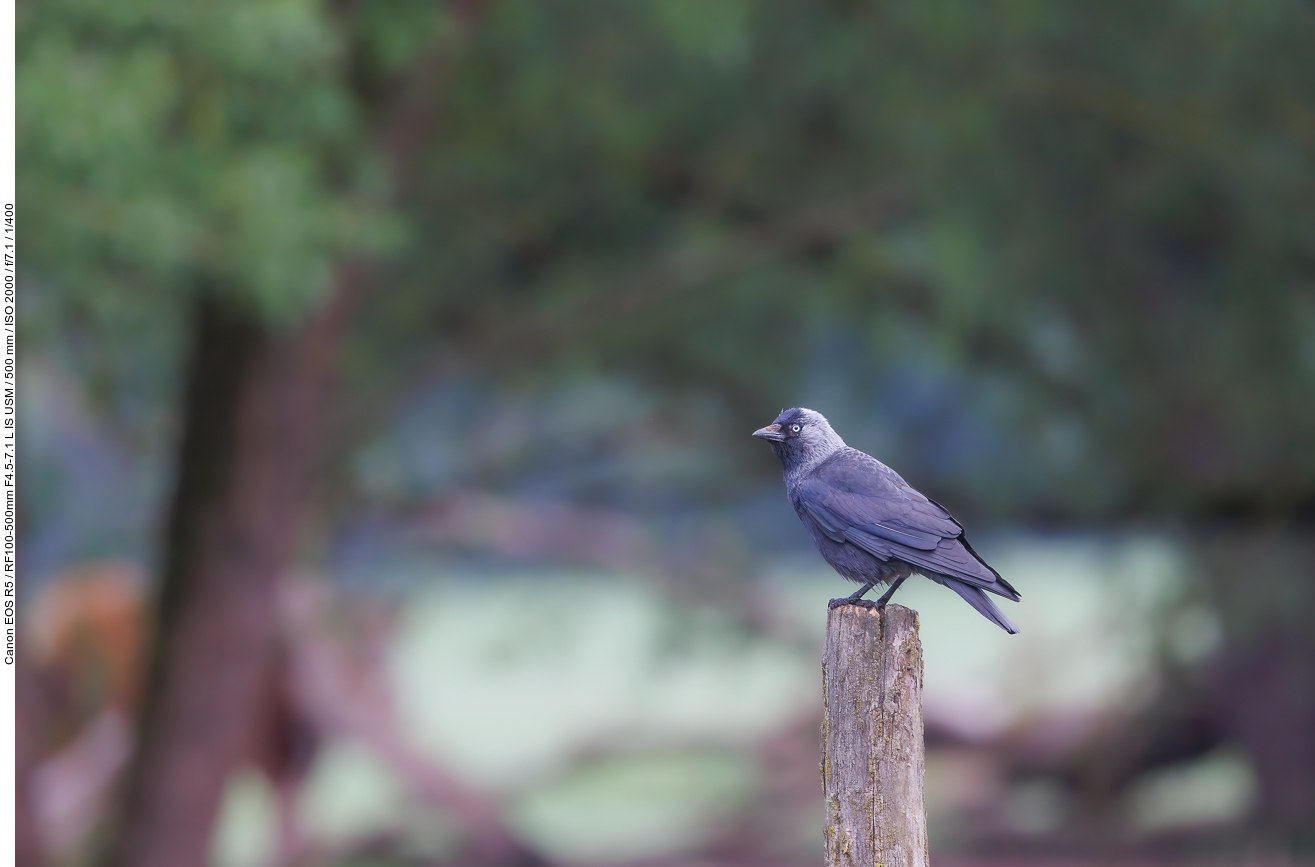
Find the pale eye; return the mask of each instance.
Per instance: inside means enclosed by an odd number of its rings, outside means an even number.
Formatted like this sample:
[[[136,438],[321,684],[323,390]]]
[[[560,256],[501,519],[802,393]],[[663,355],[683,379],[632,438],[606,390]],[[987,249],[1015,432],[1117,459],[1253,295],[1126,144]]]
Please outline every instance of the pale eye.
[[[795,433],[799,433],[802,427],[798,424],[792,424],[791,427],[791,431]]]

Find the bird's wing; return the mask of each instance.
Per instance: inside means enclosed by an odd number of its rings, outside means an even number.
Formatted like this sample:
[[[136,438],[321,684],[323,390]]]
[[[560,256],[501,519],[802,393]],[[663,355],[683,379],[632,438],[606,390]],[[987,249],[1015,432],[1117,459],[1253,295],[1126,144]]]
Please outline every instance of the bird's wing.
[[[800,503],[809,516],[818,524],[824,534],[837,543],[850,542],[885,561],[896,555],[895,548],[885,540],[849,526],[828,509],[813,502],[806,498],[801,498]]]
[[[824,462],[810,477],[800,482],[796,490],[799,503],[833,541],[848,542],[883,559],[897,558],[919,568],[949,576],[980,588],[1016,600],[1019,594],[974,552],[963,537],[963,528],[945,509],[907,485],[899,475],[871,457],[855,451]]]

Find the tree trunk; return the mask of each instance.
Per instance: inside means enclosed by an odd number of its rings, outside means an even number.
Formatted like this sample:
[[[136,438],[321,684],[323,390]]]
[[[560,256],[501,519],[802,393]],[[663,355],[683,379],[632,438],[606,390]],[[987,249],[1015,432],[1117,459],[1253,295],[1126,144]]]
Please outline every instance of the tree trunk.
[[[1309,527],[1258,527],[1204,528],[1191,539],[1198,567],[1222,621],[1225,644],[1218,657],[1210,704],[1222,735],[1247,753],[1257,775],[1258,797],[1251,819],[1256,824],[1303,847],[1315,845],[1311,819],[1315,814],[1315,671],[1315,637],[1310,624],[1315,615],[1315,538]]]
[[[924,759],[922,703],[922,657],[916,612],[892,603],[879,611],[846,604],[829,610],[823,666],[824,714],[822,729],[822,772],[825,800],[825,857],[827,867],[928,867],[926,820],[923,793]]]
[[[209,296],[199,299],[194,309],[192,352],[185,388],[183,429],[176,486],[168,517],[156,615],[155,636],[136,754],[128,774],[121,828],[107,860],[118,867],[206,867],[213,822],[229,775],[246,753],[276,635],[276,580],[290,562],[317,454],[334,360],[359,276],[354,268],[344,266],[334,294],[315,316],[290,333],[273,333],[235,301]]]
[[[27,648],[20,646],[15,663],[15,826],[15,867],[41,867],[45,862],[43,850],[44,845],[37,822],[33,798],[32,775],[42,756],[42,736],[46,721],[46,698],[26,654]]]

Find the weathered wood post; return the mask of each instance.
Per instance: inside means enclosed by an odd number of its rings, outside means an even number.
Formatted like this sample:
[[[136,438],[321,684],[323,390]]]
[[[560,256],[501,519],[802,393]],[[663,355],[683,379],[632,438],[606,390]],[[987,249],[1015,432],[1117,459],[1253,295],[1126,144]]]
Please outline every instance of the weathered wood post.
[[[826,867],[925,867],[929,864],[923,791],[924,761],[922,698],[923,664],[916,611],[891,603],[879,611],[853,605],[841,605],[829,611],[823,664],[824,710],[822,729],[822,774],[826,807],[825,829]]]

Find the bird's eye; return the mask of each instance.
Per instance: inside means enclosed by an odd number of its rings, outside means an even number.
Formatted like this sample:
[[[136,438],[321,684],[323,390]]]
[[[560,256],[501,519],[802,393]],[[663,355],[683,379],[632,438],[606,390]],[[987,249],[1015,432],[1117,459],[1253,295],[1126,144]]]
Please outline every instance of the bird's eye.
[[[801,428],[800,424],[792,424],[790,428],[792,432],[796,433],[800,432]]]

